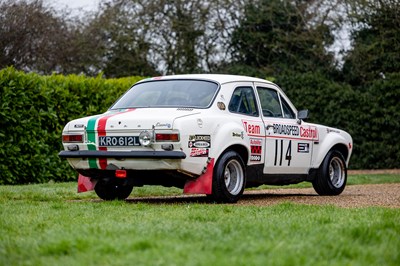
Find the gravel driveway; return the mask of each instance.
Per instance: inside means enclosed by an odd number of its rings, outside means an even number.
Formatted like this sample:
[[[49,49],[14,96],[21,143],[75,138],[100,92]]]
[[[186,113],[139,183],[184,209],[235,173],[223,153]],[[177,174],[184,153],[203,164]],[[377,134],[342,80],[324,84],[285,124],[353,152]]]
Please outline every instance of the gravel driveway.
[[[347,186],[342,194],[338,196],[318,196],[313,188],[295,189],[286,189],[282,188],[263,190],[246,191],[242,199],[236,204],[241,205],[258,205],[266,206],[284,202],[289,202],[303,204],[326,205],[333,205],[341,207],[349,208],[373,206],[400,208],[400,183],[392,184],[356,185]]]
[[[315,192],[313,188],[306,188],[290,189],[277,186],[276,189],[254,190],[247,190],[236,205],[242,206],[269,206],[280,203],[287,202],[302,204],[319,205],[332,205],[347,208],[367,207],[374,206],[396,208],[400,208],[400,183],[395,183],[391,184],[377,184],[355,185],[347,185],[343,193],[337,196],[320,196]],[[130,197],[125,201],[133,203],[143,202],[153,204],[175,204],[198,203],[204,203],[208,204],[209,200],[204,196],[192,195],[182,195],[178,196],[150,197]],[[352,175],[359,174],[400,174],[400,169],[382,169],[380,170],[349,170],[348,173]]]
[[[313,188],[303,188],[293,189],[278,187],[276,189],[254,190],[247,190],[236,205],[241,206],[269,206],[280,203],[287,202],[302,204],[325,205],[333,205],[348,208],[375,206],[395,208],[400,208],[400,182],[393,184],[379,184],[357,185],[346,186],[344,192],[337,196],[320,196],[315,192]],[[176,204],[199,203],[210,204],[209,200],[204,196],[192,195],[181,195],[177,196],[145,197],[129,197],[126,201],[132,203],[167,204]]]

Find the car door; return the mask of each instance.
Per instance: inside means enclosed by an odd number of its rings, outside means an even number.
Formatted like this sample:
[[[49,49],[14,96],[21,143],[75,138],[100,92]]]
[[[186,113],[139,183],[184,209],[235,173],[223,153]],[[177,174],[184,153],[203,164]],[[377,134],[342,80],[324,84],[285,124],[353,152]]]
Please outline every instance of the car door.
[[[310,167],[313,141],[309,138],[301,138],[301,126],[297,123],[296,112],[288,100],[277,88],[272,85],[259,83],[261,84],[255,84],[260,102],[263,122],[266,130],[264,155],[265,159],[264,169],[263,170],[264,174],[307,174]]]
[[[248,165],[261,164],[264,162],[264,156],[263,149],[265,146],[265,127],[259,111],[256,93],[252,83],[236,82],[238,83],[232,84],[232,95],[228,107],[230,113],[239,118],[244,130],[241,132],[232,132],[232,138],[239,138],[243,139],[244,135],[248,136],[249,147],[250,149],[250,154],[248,162]]]

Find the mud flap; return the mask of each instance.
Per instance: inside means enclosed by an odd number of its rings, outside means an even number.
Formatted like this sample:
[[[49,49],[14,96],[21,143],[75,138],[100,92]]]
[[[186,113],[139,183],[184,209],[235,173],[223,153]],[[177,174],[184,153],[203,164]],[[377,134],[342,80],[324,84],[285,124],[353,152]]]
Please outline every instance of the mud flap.
[[[79,173],[78,180],[78,189],[77,187],[78,193],[80,193],[94,190],[94,188],[97,182],[96,180],[93,180],[89,177],[84,176],[80,174]]]
[[[184,191],[182,191],[186,194],[212,194],[212,183],[213,173],[214,163],[214,159],[215,158],[211,159],[207,166],[206,172],[198,177],[197,179],[187,181],[184,187]]]

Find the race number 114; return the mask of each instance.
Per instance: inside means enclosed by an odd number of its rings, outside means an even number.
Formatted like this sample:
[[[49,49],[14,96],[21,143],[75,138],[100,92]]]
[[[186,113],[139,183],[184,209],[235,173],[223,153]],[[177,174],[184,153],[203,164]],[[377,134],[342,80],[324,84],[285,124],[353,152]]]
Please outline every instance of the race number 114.
[[[290,140],[287,142],[282,139],[280,140],[276,139],[275,142],[275,153],[274,166],[282,166],[283,160],[284,158],[287,162],[287,166],[290,166],[290,162],[292,158],[292,154],[291,156],[292,150],[292,141]],[[284,146],[286,146],[285,143],[288,143],[287,147]],[[284,155],[285,153],[285,157]]]

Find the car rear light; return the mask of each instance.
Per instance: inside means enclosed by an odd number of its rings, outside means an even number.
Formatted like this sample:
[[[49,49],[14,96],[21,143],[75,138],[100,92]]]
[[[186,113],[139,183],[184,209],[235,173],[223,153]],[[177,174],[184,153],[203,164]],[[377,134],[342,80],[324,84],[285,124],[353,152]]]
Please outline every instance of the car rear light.
[[[62,135],[62,142],[65,143],[82,143],[83,141],[83,135],[81,134],[68,134],[66,135]]]
[[[160,142],[164,142],[168,141],[173,142],[178,142],[179,140],[179,134],[177,133],[171,133],[167,134],[165,133],[156,133],[155,138],[156,141]]]
[[[126,170],[116,170],[115,175],[116,178],[125,178],[127,177],[127,173]]]

